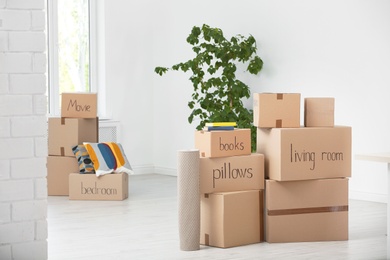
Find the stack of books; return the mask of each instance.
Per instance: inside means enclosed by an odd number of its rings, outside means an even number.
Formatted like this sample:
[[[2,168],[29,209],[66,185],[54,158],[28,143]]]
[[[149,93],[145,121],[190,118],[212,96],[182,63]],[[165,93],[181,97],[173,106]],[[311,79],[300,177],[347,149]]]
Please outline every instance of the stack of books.
[[[237,126],[236,122],[213,122],[211,123],[207,123],[206,122],[204,131],[232,131]]]

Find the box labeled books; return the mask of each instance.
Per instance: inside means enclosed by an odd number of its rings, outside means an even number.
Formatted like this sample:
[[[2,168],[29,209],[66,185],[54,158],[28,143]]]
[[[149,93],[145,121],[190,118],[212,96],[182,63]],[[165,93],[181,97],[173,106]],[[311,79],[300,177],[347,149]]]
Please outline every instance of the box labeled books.
[[[251,155],[251,129],[235,129],[231,131],[203,131],[203,130],[195,132],[195,148],[200,150],[200,157],[207,157],[211,158],[220,157],[234,156],[241,155]]]

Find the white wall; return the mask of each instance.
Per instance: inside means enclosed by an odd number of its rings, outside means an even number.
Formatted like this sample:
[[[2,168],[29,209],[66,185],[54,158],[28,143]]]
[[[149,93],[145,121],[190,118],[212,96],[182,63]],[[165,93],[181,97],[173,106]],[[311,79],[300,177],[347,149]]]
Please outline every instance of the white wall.
[[[137,172],[141,171],[145,168],[153,168],[153,155],[152,151],[153,147],[153,126],[152,122],[153,118],[153,87],[151,67],[153,66],[152,61],[152,34],[150,28],[152,21],[150,15],[150,5],[148,1],[133,1],[111,0],[105,2],[105,16],[106,21],[105,26],[106,44],[106,77],[107,101],[112,118],[121,122],[121,138],[126,154],[130,159],[131,164],[135,167]]]
[[[301,92],[302,98],[314,96],[331,96],[336,98],[336,124],[353,126],[353,155],[359,153],[388,151],[390,147],[390,101],[390,15],[390,0],[273,0],[248,0],[182,1],[178,0],[162,1],[153,0],[145,1],[114,0],[106,3],[107,84],[110,94],[109,102],[114,102],[113,117],[122,122],[124,143],[133,166],[154,166],[156,171],[161,173],[174,174],[176,166],[176,153],[178,149],[192,148],[195,125],[189,125],[187,119],[189,112],[187,106],[192,90],[189,74],[170,72],[162,78],[153,72],[155,66],[168,66],[193,57],[190,47],[185,40],[194,25],[200,26],[204,23],[223,29],[226,36],[252,34],[258,42],[258,53],[264,61],[264,68],[258,77],[242,73],[241,79],[251,87],[252,92]],[[381,201],[386,201],[387,187],[386,165],[353,160],[353,176],[350,182],[351,197]],[[252,100],[245,102],[250,108]]]
[[[47,259],[47,192],[46,169],[47,141],[46,136],[47,130],[46,109],[47,105],[46,90],[46,67],[45,0],[25,1],[0,0],[0,259]]]

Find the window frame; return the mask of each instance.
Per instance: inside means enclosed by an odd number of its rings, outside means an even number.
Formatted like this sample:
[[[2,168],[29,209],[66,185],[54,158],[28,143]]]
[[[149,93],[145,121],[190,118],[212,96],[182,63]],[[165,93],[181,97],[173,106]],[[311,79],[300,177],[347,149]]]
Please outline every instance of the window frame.
[[[107,119],[107,109],[105,99],[106,95],[105,86],[105,57],[104,8],[104,0],[88,0],[89,10],[89,75],[90,93],[98,93],[98,117]],[[47,90],[48,102],[48,110],[49,116],[61,116],[60,105],[59,72],[58,62],[59,60],[58,53],[58,0],[47,0],[47,4],[48,52],[48,86]]]

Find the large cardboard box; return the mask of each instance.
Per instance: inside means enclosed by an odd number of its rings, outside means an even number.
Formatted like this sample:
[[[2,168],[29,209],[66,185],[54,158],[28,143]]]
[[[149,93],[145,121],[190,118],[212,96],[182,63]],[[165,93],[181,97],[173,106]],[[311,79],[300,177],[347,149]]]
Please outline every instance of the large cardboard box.
[[[79,168],[77,160],[73,155],[73,157],[61,156],[47,156],[47,177],[48,195],[56,195],[67,196],[69,193],[69,174],[74,172],[78,172]]]
[[[232,131],[203,131],[203,130],[195,132],[195,146],[200,152],[200,157],[208,157],[212,158],[217,157],[222,157],[242,155],[251,155],[251,129],[236,129]]]
[[[221,193],[203,194],[201,200],[201,244],[211,246],[225,248],[250,244],[258,243],[264,240],[263,215],[263,190],[249,190],[247,191],[242,191]]]
[[[333,128],[306,127],[298,128],[279,128],[265,129],[257,128],[257,152],[265,155],[265,176],[272,180],[284,181],[314,179],[344,177],[351,177],[351,127],[345,126],[337,126]]]
[[[200,158],[200,192],[204,193],[223,192],[249,190],[257,190],[264,189],[264,155],[262,154],[254,153],[250,155],[235,156],[216,158]]]
[[[84,142],[98,142],[98,118],[95,117],[90,119],[76,118],[48,118],[48,151],[49,155],[70,156],[74,156],[72,149],[73,146],[81,144]]]
[[[304,98],[304,126],[309,127],[334,127],[334,98],[323,98],[317,97],[319,98]]]
[[[258,127],[265,128],[271,128],[300,127],[300,93],[254,93],[253,98],[253,103],[254,125]]]
[[[62,93],[61,102],[61,117],[82,118],[97,118],[97,93]]]
[[[103,175],[98,177],[94,174],[87,174],[71,173],[69,176],[69,199],[72,200],[125,200],[128,196],[128,174],[124,173],[119,173]]]
[[[298,181],[280,182],[272,180],[266,180],[266,206],[265,218],[266,228],[266,241],[270,243],[277,242],[296,242],[325,241],[348,240],[348,178],[337,178],[335,179],[327,179]]]

